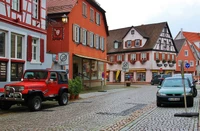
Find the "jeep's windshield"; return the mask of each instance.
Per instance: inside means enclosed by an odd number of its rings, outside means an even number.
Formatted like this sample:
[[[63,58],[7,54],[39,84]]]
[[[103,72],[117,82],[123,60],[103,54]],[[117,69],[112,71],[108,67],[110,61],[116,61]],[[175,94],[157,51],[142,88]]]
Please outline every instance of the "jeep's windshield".
[[[24,75],[24,79],[46,79],[48,75],[48,72],[46,71],[26,71]]]

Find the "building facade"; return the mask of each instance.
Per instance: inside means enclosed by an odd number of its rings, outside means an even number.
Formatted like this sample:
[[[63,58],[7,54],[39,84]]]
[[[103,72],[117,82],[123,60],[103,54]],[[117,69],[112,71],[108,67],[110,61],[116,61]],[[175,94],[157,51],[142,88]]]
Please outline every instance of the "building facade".
[[[108,29],[105,14],[105,12],[96,1],[92,0],[63,0],[55,1],[47,0],[48,13],[48,17],[52,19],[48,27],[48,40],[47,51],[57,54],[68,53],[68,62],[64,65],[60,64],[62,69],[69,69],[69,78],[71,79],[79,75],[83,76],[84,85],[89,86],[93,86],[101,84],[102,77],[106,70],[106,44],[108,33]],[[67,19],[68,19],[66,23],[62,23],[61,19],[63,15],[67,15]],[[54,67],[56,63],[58,66],[59,63],[54,62]],[[60,59],[58,56],[58,61]]]
[[[111,82],[123,82],[129,80],[133,82],[150,82],[153,76],[160,73],[169,74],[173,74],[176,68],[176,53],[177,51],[173,41],[171,33],[167,23],[163,22],[164,23],[157,23],[153,24],[130,27],[119,29],[109,31],[108,44],[107,59],[114,63],[110,64],[107,64],[107,79]],[[128,63],[129,70],[122,70],[123,65],[124,61]]]
[[[44,62],[48,56],[45,54],[46,50],[46,0],[1,0],[0,3],[0,87],[3,87],[6,83],[21,80],[22,73],[25,69],[38,68],[48,68],[48,64]]]

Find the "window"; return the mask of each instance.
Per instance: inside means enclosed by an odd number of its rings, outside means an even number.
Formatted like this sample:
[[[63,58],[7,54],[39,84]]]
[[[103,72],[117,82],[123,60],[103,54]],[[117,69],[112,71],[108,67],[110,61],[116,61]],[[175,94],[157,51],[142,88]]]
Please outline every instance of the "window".
[[[167,60],[170,60],[170,54],[167,54]]]
[[[141,53],[141,59],[146,59],[146,53]]]
[[[85,45],[86,45],[87,41],[87,30],[85,29],[83,29],[83,33],[82,31],[83,35],[82,38],[83,36],[82,40],[82,44]]]
[[[185,59],[184,64],[185,67],[186,63],[188,63],[188,60],[186,60]]]
[[[83,59],[83,75],[87,77],[83,77],[84,80],[89,80],[90,78],[91,64],[89,59]]]
[[[97,34],[96,37],[96,49],[99,49],[100,38]]]
[[[117,61],[122,61],[122,56],[121,55],[117,55]]]
[[[159,53],[156,53],[156,59],[159,59]]]
[[[5,43],[6,41],[5,36],[5,32],[0,31],[0,57],[5,57]]]
[[[94,11],[91,7],[90,9],[90,19],[93,23],[94,19]]]
[[[32,41],[32,61],[37,62],[39,62],[40,51],[39,50],[39,39],[35,38],[33,38]]]
[[[175,60],[175,55],[172,55],[172,60]]]
[[[163,52],[162,56],[162,60],[165,60],[165,54]]]
[[[96,13],[96,24],[99,25],[100,25],[100,15],[97,11]]]
[[[185,50],[184,52],[185,56],[188,56],[188,50]]]
[[[74,24],[73,27],[73,39],[76,43],[80,43],[80,27],[79,26]]]
[[[171,51],[171,47],[172,45],[170,40],[169,45],[169,51]]]
[[[98,79],[102,79],[102,72],[104,72],[104,63],[99,61],[98,62]],[[104,77],[105,79],[105,74]]]
[[[178,61],[178,66],[181,66],[181,62],[183,61],[179,60]]]
[[[92,80],[97,79],[98,75],[98,70],[96,69],[98,69],[97,65],[98,67],[97,62],[96,60],[91,60],[91,78]]]
[[[94,45],[94,35],[91,31],[90,33],[90,47],[93,47]]]
[[[32,11],[33,15],[32,13],[33,17],[34,18],[38,19],[39,17],[39,0],[33,0]]]
[[[11,58],[15,58],[22,59],[22,36],[14,34],[11,34]]]
[[[68,82],[68,77],[66,73],[67,72],[59,72],[58,76],[59,80],[59,83],[62,84],[67,84]]]
[[[161,40],[159,40],[159,50],[161,50],[161,46],[162,46]]]
[[[0,62],[0,81],[6,81],[7,79],[7,62]]]
[[[20,0],[12,0],[12,9],[19,12],[20,10]]]
[[[136,54],[131,54],[131,60],[136,60]]]
[[[194,61],[190,61],[190,66],[194,66]]]
[[[114,44],[114,48],[117,49],[118,49],[118,42],[115,41]]]
[[[104,41],[105,41],[103,37],[101,37],[100,40],[100,47],[103,52],[105,50],[104,47],[105,49],[104,45],[105,45]]]
[[[110,56],[110,62],[114,62],[114,57],[112,56]]]
[[[131,46],[131,40],[128,40],[127,43],[127,48],[130,48]]]
[[[23,73],[23,68],[24,64],[22,63],[11,63],[11,81],[20,81]]]
[[[135,41],[135,47],[139,47],[140,45],[140,41],[141,40],[137,39]]]
[[[83,3],[82,8],[82,13],[84,17],[87,17],[87,7],[86,3]]]

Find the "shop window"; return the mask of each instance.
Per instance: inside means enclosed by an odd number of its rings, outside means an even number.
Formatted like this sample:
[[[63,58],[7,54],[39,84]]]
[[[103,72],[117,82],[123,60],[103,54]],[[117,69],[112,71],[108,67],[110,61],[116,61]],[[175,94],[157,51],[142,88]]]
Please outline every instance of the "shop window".
[[[144,72],[137,72],[137,76],[135,77],[137,77],[137,81],[146,81],[146,73]]]
[[[0,31],[0,57],[5,57],[5,41],[6,43],[5,38],[5,32]]]
[[[23,74],[23,68],[24,64],[22,63],[11,63],[11,81],[20,81]]]
[[[102,74],[104,71],[104,63],[99,61],[98,62],[98,79],[102,79]],[[104,75],[104,77],[105,77],[105,76]]]
[[[92,80],[96,80],[98,75],[98,69],[97,71],[98,68],[97,61],[93,60],[91,62],[91,78]]]
[[[5,62],[0,62],[0,81],[7,81],[7,63]]]
[[[83,79],[85,80],[89,80],[90,78],[90,68],[91,68],[90,64],[90,60],[86,59],[83,59],[83,75],[84,75]]]
[[[125,81],[131,81],[133,78],[133,73],[126,73],[125,76]]]
[[[11,58],[15,58],[22,59],[22,36],[14,34],[11,34]]]

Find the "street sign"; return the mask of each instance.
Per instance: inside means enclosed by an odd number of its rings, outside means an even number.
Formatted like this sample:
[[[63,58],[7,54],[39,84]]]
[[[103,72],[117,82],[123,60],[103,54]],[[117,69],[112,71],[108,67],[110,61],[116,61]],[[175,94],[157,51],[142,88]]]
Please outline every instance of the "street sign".
[[[58,63],[61,65],[68,65],[69,63],[69,53],[65,53],[67,52],[63,53],[58,53]]]
[[[185,65],[186,68],[189,68],[190,66],[189,62],[188,64],[187,62]]]
[[[123,61],[122,64],[122,69],[129,69],[129,62]]]
[[[122,71],[125,72],[129,72],[129,69],[126,69],[122,68]]]

